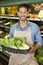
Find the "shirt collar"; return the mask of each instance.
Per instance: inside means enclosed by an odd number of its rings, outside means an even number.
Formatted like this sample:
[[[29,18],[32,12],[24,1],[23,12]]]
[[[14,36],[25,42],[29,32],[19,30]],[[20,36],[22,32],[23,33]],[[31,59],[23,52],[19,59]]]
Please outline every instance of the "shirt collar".
[[[20,27],[20,22],[18,21],[17,29],[18,27],[22,30],[24,30],[24,29],[29,27],[29,22],[27,20],[26,26],[23,28]]]

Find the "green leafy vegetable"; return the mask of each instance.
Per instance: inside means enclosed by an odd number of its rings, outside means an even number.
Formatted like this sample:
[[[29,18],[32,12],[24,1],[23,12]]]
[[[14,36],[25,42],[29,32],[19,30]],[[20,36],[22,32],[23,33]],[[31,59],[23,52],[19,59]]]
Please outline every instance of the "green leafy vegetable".
[[[35,55],[35,56],[39,63],[42,63],[43,61],[43,46],[39,49],[38,50]]]
[[[24,38],[7,38],[3,39],[0,39],[1,42],[0,43],[2,45],[8,47],[19,49],[29,49],[29,47],[26,43],[26,39]]]

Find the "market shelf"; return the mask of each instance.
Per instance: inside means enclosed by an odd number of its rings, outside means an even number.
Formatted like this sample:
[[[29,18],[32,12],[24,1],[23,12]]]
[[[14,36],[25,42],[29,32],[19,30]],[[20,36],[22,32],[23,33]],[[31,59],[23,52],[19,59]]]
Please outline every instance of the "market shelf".
[[[8,65],[10,55],[3,51],[0,51],[0,62],[4,64],[2,65]]]
[[[19,17],[11,16],[0,16],[0,19],[19,19]],[[32,18],[32,19],[27,17],[27,20],[39,21],[43,21],[43,19],[36,18]]]
[[[11,21],[8,20],[15,20],[18,21],[19,19],[18,15],[17,17],[13,16],[0,16],[0,20],[2,23],[2,20],[7,20],[9,21],[5,22],[2,26],[0,23],[0,27],[3,28],[5,28],[10,29],[9,22]],[[42,38],[43,36],[43,19],[35,18],[31,19],[27,17],[27,21],[28,20],[35,23],[39,26],[41,33]]]
[[[0,25],[0,27],[2,27],[10,29],[10,27],[2,25]]]
[[[17,17],[11,16],[13,17],[9,16],[0,16],[0,19],[20,19]]]

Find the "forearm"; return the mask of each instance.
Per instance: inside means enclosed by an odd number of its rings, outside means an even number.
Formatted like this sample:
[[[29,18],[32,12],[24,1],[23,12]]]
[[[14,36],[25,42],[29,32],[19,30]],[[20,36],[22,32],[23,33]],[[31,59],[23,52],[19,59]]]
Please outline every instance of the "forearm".
[[[34,45],[36,46],[32,46],[30,51],[28,52],[31,53],[36,52],[36,49],[37,51],[40,47],[40,45]]]

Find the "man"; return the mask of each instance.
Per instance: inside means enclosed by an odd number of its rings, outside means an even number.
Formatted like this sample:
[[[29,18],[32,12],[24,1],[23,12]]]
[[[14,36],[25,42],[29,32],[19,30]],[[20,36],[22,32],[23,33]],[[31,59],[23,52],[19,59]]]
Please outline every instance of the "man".
[[[10,31],[10,35],[11,39],[13,37],[21,37],[19,38],[24,37],[26,37],[27,43],[31,48],[29,52],[27,54],[13,53],[12,53],[10,58],[9,61],[9,65],[38,65],[38,63],[34,57],[34,55],[35,51],[39,49],[41,47],[42,43],[42,39],[40,33],[40,31],[38,27],[35,23],[29,22],[27,19],[28,12],[28,8],[26,4],[23,4],[19,6],[18,13],[19,19],[18,23],[17,23],[11,27]],[[34,46],[35,42],[37,42],[36,46]]]

